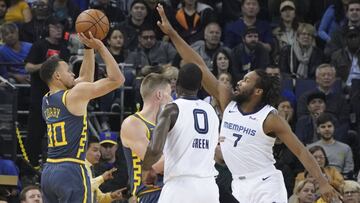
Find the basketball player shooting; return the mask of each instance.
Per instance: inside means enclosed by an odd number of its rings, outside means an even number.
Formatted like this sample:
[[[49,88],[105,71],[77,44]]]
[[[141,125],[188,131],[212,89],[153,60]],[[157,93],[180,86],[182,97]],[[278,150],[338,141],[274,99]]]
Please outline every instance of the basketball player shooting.
[[[157,9],[161,17],[161,21],[158,25],[164,33],[170,37],[178,52],[186,63],[194,63],[200,68],[203,74],[202,83],[205,89],[220,102],[220,105],[223,112],[223,119],[221,125],[220,135],[224,137],[221,147],[224,159],[233,176],[232,188],[234,197],[241,202],[287,202],[287,195],[282,174],[274,166],[275,161],[272,153],[272,149],[276,137],[283,141],[286,145],[297,157],[312,176],[316,178],[319,184],[321,194],[325,201],[329,202],[336,201],[339,197],[338,193],[331,186],[324,176],[315,160],[305,147],[297,138],[285,120],[280,117],[273,106],[279,96],[280,85],[278,79],[268,76],[264,71],[258,70],[252,71],[245,75],[243,79],[237,82],[234,93],[228,88],[216,80],[201,57],[184,41],[172,27],[166,17],[162,6],[158,5]]]
[[[79,78],[75,79],[74,74],[68,64],[64,61],[56,57],[49,58],[42,66],[40,70],[40,76],[43,81],[46,82],[50,90],[43,98],[42,107],[43,117],[47,123],[48,131],[48,157],[41,176],[41,186],[45,203],[67,202],[78,203],[90,203],[90,181],[85,168],[85,160],[87,141],[87,105],[90,100],[104,95],[118,88],[124,83],[125,79],[120,70],[116,61],[103,43],[89,34],[89,39],[82,32],[79,36],[80,41],[88,47],[84,54],[84,59],[82,63]],[[98,51],[106,65],[107,77],[93,82],[95,61],[94,63],[94,49]]]

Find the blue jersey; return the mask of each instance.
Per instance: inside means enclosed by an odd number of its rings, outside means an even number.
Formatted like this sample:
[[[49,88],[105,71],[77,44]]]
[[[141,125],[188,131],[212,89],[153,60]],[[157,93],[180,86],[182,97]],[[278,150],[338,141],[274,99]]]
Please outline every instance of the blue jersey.
[[[62,90],[50,95],[49,93],[44,96],[42,103],[42,111],[43,117],[46,122],[47,126],[48,144],[48,157],[47,162],[55,163],[64,162],[74,162],[84,164],[86,154],[87,134],[87,120],[86,115],[82,116],[76,116],[69,112],[65,105],[66,101],[66,95],[69,90]]]
[[[159,187],[160,188],[153,189],[155,188],[148,188],[143,184],[141,179],[142,169],[142,160],[129,148],[124,147],[124,154],[127,162],[129,179],[130,179],[130,184],[131,190],[133,195],[139,197],[145,194],[152,192],[161,190],[161,188],[163,185],[163,177],[162,175],[158,175],[155,185]],[[132,116],[134,116],[142,121],[146,125],[147,129],[147,138],[150,140],[152,137],[155,124],[152,123],[144,118],[138,113],[137,113]]]

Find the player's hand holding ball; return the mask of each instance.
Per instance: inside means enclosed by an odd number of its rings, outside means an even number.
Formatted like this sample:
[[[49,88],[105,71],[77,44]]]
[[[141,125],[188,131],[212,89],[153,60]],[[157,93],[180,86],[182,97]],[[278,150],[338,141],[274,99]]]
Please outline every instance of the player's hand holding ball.
[[[84,11],[77,17],[75,25],[76,32],[78,33],[79,39],[83,44],[90,48],[97,49],[97,50],[103,47],[104,47],[103,43],[101,42],[106,36],[109,30],[109,21],[105,14],[99,10],[95,9],[89,9]]]

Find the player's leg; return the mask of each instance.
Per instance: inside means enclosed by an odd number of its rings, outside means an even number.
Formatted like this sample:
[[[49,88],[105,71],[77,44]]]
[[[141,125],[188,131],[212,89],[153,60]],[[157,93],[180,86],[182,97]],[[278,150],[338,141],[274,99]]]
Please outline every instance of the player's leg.
[[[61,175],[57,183],[54,183],[58,189],[57,190],[57,194],[60,202],[73,203],[91,203],[91,194],[90,181],[87,175],[86,171],[85,166],[74,163],[62,163],[60,167],[57,168],[57,173]]]
[[[53,184],[54,178],[56,181],[56,171],[51,165],[47,164],[45,164],[44,168],[41,175],[41,188],[43,196],[43,202],[46,203],[54,203],[58,202],[58,199],[54,190],[52,182]]]
[[[279,171],[275,171],[277,172],[269,175],[265,175],[261,177],[259,177],[258,182],[257,191],[253,193],[253,196],[254,202],[264,203],[267,202],[286,203],[287,201],[287,193],[282,173]]]
[[[166,203],[170,202],[175,203],[181,203],[185,202],[190,203],[197,203],[201,202],[212,203],[219,203],[219,193],[218,188],[215,182],[215,178],[205,178],[183,177],[179,177],[171,180],[166,183],[163,188],[160,196],[159,203]]]

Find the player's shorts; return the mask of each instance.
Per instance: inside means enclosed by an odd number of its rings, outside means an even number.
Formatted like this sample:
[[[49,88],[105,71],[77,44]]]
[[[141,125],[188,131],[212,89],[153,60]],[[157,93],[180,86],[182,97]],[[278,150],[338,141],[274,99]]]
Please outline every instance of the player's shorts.
[[[91,192],[90,183],[85,166],[77,163],[67,162],[63,162],[61,163],[46,163],[41,177],[41,186],[43,193],[43,199],[45,203],[91,203]]]
[[[169,180],[164,185],[160,196],[159,203],[215,203],[219,203],[219,192],[218,187],[215,181],[215,177],[202,178],[196,177],[185,176],[183,177],[176,177]]]
[[[157,203],[159,199],[161,191],[162,190],[156,190],[158,191],[154,191],[152,192],[146,193],[142,195],[137,198],[139,200],[136,202],[141,203]]]
[[[239,202],[254,203],[287,203],[287,193],[282,173],[278,170],[274,169],[267,169],[243,175],[233,175],[232,187],[233,195]]]

